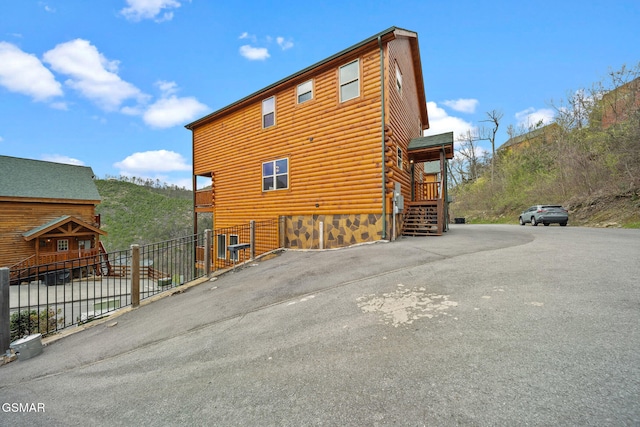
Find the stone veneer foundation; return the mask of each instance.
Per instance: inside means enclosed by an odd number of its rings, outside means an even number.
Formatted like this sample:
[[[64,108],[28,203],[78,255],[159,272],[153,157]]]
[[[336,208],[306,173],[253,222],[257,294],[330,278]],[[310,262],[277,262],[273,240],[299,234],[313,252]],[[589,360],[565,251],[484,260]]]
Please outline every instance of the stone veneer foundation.
[[[285,238],[285,247],[293,249],[320,249],[320,223],[323,223],[323,250],[348,246],[359,243],[376,241],[382,239],[382,214],[336,214],[334,215],[311,215],[289,216],[284,217]]]

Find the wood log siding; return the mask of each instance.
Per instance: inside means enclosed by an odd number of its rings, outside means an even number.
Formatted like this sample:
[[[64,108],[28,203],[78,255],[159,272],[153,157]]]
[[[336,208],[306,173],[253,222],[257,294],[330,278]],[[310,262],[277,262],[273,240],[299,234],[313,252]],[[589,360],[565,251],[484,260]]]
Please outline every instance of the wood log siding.
[[[35,254],[35,241],[24,241],[23,233],[64,215],[70,215],[90,224],[94,223],[95,211],[95,206],[91,204],[59,203],[49,203],[45,201],[35,202],[10,202],[0,201],[0,267],[8,267]]]
[[[194,129],[194,171],[196,175],[214,172],[216,177],[215,205],[213,209],[217,228],[255,220],[261,220],[284,215],[317,214],[380,213],[382,208],[380,71],[379,52],[375,49],[360,56],[360,97],[343,103],[339,103],[338,68],[356,58],[346,59],[336,67],[313,74],[273,93],[266,93],[253,103]],[[281,158],[289,158],[289,189],[262,192],[262,163]],[[263,130],[261,123],[261,100],[273,95],[276,101],[275,126]],[[313,99],[301,104],[296,103],[296,86],[310,79],[314,81]]]
[[[409,41],[403,37],[388,42],[387,86],[389,123],[393,133],[393,141],[403,150],[403,159],[406,163],[402,172],[397,166],[396,154],[394,152],[394,163],[391,169],[395,172],[394,180],[401,183],[402,194],[406,201],[411,200],[411,182],[410,165],[408,161],[408,146],[411,139],[422,136],[422,131],[420,127],[420,109],[426,109],[426,105],[419,105],[415,81],[416,75],[411,54],[411,49]],[[414,167],[414,182],[421,182],[424,168],[423,163],[416,163]],[[402,93],[398,92],[396,84],[396,63],[402,74]]]

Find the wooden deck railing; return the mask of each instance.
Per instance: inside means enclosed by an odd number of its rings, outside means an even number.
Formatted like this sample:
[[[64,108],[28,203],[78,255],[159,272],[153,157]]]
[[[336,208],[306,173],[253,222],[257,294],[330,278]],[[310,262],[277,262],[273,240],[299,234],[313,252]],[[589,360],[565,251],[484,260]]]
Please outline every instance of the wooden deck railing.
[[[424,182],[420,183],[415,183],[415,190],[414,195],[415,201],[432,200],[437,200],[441,198],[441,191],[440,193],[441,186],[441,182]]]
[[[99,248],[91,248],[93,249],[86,250],[62,252],[56,252],[41,254],[38,256],[34,255],[10,267],[13,270],[18,270],[43,265],[63,262],[71,260],[76,260],[83,265],[91,264],[96,262],[95,258],[99,255]]]
[[[196,191],[195,196],[195,203],[196,207],[208,207],[213,206],[213,195],[211,189],[207,189],[201,190]]]

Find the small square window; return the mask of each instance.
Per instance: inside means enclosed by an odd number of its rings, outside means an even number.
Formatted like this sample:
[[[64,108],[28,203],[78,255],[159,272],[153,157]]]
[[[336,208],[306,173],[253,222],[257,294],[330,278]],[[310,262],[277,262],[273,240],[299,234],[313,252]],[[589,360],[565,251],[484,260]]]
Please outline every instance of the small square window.
[[[69,241],[66,239],[62,239],[57,241],[57,251],[61,252],[68,251],[69,249]]]
[[[359,67],[359,59],[341,67],[339,71],[340,97],[340,102],[344,102],[351,99],[358,97],[360,94]]]
[[[262,120],[263,128],[267,128],[275,125],[275,100],[274,96],[269,98],[262,101]]]
[[[297,103],[300,104],[313,98],[313,81],[310,80],[297,86]]]
[[[287,189],[289,181],[288,160],[287,158],[263,163],[262,166],[262,179],[263,191],[270,191],[274,190]]]

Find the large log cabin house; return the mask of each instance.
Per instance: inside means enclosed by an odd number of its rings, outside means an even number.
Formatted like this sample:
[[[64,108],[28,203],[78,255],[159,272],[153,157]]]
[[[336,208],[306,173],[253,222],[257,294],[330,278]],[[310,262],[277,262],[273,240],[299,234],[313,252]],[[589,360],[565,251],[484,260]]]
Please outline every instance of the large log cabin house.
[[[71,260],[84,259],[86,263],[94,263],[100,248],[100,236],[107,233],[100,229],[100,221],[94,210],[101,199],[93,179],[94,175],[90,167],[72,165],[4,156],[0,156],[0,267],[9,267],[12,272],[29,268],[57,268],[53,263],[61,263]],[[75,265],[82,265],[77,261]]]
[[[423,138],[424,132],[429,126],[418,37],[415,32],[392,27],[334,55],[185,126],[192,131],[193,157],[194,223],[197,231],[198,215],[213,215],[213,229],[219,229],[249,222],[281,218],[284,247],[303,249],[332,248],[379,240],[391,240],[401,233],[415,235],[441,234],[446,228],[446,162],[453,157],[453,133]],[[225,254],[226,245],[237,242],[231,236],[219,235],[214,238],[214,253]],[[426,182],[423,164],[437,161],[439,181]]]

